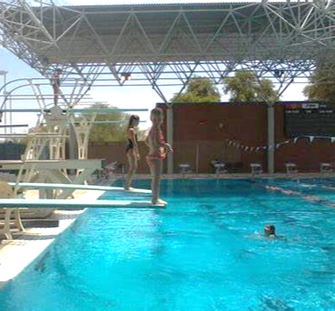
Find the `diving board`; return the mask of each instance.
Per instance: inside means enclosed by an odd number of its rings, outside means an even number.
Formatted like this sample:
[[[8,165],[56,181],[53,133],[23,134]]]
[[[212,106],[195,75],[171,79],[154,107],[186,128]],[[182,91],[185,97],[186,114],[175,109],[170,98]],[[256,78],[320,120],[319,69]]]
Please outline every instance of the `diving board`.
[[[20,188],[31,189],[64,189],[85,190],[89,190],[108,191],[123,192],[127,194],[135,193],[146,194],[151,194],[151,190],[145,189],[132,188],[131,190],[125,190],[124,188],[120,187],[115,187],[95,185],[72,184],[68,184],[46,183],[32,183],[20,182],[18,183],[12,182],[7,183],[12,186],[19,186]]]
[[[88,201],[77,199],[40,199],[36,200],[26,199],[0,199],[0,208],[55,208],[62,209],[95,208],[162,208],[166,207],[166,204],[152,204],[151,201],[140,201],[118,200],[102,200]]]
[[[104,159],[88,159],[84,160],[78,159],[69,159],[63,160],[63,159],[57,160],[24,160],[26,161],[18,160],[0,160],[0,170],[19,170],[23,164],[25,169],[31,169],[33,168],[37,170],[50,170],[73,169],[94,169],[92,170],[102,169],[104,165]]]

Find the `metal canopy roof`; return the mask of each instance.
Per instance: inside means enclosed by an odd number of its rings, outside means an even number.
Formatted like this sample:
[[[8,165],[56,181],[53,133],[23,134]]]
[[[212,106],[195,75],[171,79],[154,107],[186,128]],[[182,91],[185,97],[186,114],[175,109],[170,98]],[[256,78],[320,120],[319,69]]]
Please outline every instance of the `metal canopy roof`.
[[[239,3],[161,4],[77,6],[56,6],[52,2],[44,1],[37,7],[29,6],[26,1],[17,0],[0,3],[0,40],[1,44],[44,75],[48,77],[55,68],[61,66],[69,77],[79,76],[86,83],[91,84],[100,80],[112,81],[112,85],[150,85],[157,91],[160,86],[176,83],[184,86],[192,75],[199,73],[211,77],[217,83],[230,72],[246,66],[252,70],[257,70],[260,76],[272,74],[273,78],[283,85],[301,74],[306,74],[314,68],[316,62],[334,61],[335,35],[335,6],[332,0],[311,0],[304,2],[271,2],[264,0],[260,3],[249,2]],[[131,73],[135,78],[132,82],[122,79],[123,73]],[[283,77],[278,77],[278,71],[288,73]]]

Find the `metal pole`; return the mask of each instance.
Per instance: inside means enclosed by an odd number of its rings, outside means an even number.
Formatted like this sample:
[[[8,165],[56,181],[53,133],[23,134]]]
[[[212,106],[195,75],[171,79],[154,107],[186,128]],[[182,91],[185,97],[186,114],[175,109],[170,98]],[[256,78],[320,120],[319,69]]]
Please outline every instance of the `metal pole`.
[[[4,93],[5,97],[7,95],[6,88],[6,81],[7,83],[6,79],[7,73],[6,71],[4,74]],[[7,124],[7,117],[5,113],[5,124]],[[5,128],[5,134],[7,134],[7,128]]]
[[[7,95],[6,88],[7,80],[6,82],[7,71],[1,71],[2,76],[3,75],[4,89],[4,93],[5,97]],[[3,114],[3,120],[4,124],[8,125],[7,124],[7,115],[5,114]],[[7,129],[5,126],[4,131],[4,133],[7,134]],[[5,102],[5,104],[4,108],[6,108],[7,102]]]
[[[77,139],[75,133],[75,131],[72,124],[70,122],[69,127],[69,158],[72,159],[78,159],[77,148]],[[73,170],[69,170],[70,175],[74,175],[75,173],[76,172],[72,169]]]
[[[275,147],[275,113],[274,106],[273,104],[269,104],[267,108],[267,135],[267,146],[268,144],[267,153],[267,170],[269,174],[273,174],[274,172],[274,167]]]
[[[167,141],[172,147],[173,149],[173,104],[167,104],[168,109],[167,110]],[[173,169],[174,165],[173,158],[173,153],[171,153],[168,155],[167,164],[167,170],[168,174],[173,174]]]

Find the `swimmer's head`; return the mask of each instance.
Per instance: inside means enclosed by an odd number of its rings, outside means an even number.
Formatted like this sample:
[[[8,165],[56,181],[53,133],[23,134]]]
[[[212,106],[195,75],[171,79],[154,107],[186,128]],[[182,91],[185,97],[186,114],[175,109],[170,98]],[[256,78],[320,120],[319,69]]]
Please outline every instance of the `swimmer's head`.
[[[151,110],[150,118],[153,124],[156,125],[161,125],[163,121],[163,110],[159,108],[153,108],[155,109]]]
[[[275,236],[276,236],[276,227],[273,225],[265,225],[264,229],[264,233],[266,237]]]

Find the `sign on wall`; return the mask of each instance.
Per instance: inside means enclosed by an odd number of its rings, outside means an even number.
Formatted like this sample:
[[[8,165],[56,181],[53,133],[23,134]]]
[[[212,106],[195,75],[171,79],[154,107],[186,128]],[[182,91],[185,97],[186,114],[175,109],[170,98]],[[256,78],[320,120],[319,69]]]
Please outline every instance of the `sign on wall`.
[[[289,104],[285,104],[285,111],[284,109],[285,117],[285,133],[287,137],[295,137],[304,135],[321,136],[335,136],[335,107],[328,104],[318,103],[303,103],[299,104],[295,103]]]

